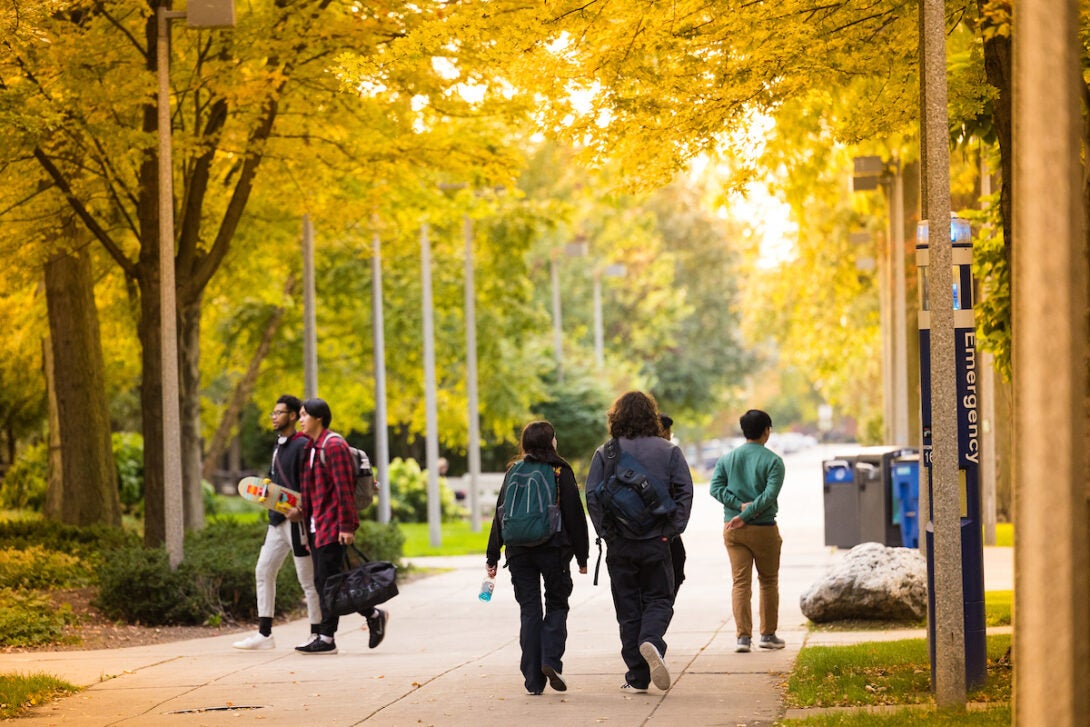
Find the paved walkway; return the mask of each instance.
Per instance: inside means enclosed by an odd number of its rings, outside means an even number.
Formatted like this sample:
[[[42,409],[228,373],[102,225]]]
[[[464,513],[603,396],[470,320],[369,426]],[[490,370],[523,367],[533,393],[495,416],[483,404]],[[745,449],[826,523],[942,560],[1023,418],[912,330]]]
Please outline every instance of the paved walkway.
[[[416,726],[605,725],[768,726],[783,715],[779,687],[804,642],[868,639],[865,634],[808,635],[798,604],[800,594],[845,552],[824,547],[820,461],[833,453],[821,448],[790,457],[780,520],[785,543],[781,576],[781,636],[788,643],[785,650],[736,654],[726,554],[721,543],[721,510],[708,495],[708,485],[698,486],[693,518],[686,536],[688,581],[682,587],[669,633],[667,660],[674,682],[670,691],[627,696],[619,691],[624,672],[604,561],[599,586],[592,586],[593,558],[587,576],[575,575],[564,669],[569,691],[526,696],[518,668],[518,611],[507,576],[500,577],[492,603],[482,603],[475,598],[484,571],[483,556],[417,559],[417,565],[449,569],[407,585],[390,605],[391,619],[386,641],[371,651],[359,617],[344,618],[337,641],[341,653],[334,656],[300,656],[290,647],[306,637],[307,626],[301,621],[276,627],[277,650],[246,653],[230,648],[238,633],[185,642],[113,650],[0,655],[0,672],[45,672],[89,688],[79,694],[42,706],[19,722],[24,725],[219,725],[230,724]],[[1010,549],[986,549],[987,588],[1011,588]]]

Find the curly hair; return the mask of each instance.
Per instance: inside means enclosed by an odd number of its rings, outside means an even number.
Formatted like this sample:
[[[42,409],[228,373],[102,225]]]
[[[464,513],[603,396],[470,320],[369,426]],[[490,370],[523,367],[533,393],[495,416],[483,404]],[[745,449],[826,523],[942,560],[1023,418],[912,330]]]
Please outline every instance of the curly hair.
[[[651,394],[638,391],[631,391],[623,394],[614,401],[607,415],[610,437],[626,438],[655,437],[661,436],[662,430],[656,401]]]

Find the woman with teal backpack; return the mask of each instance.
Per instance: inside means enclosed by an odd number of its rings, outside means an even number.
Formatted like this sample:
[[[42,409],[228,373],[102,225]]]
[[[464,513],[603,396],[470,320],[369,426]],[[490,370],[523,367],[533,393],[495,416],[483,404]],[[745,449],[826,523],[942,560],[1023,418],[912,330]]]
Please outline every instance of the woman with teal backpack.
[[[547,682],[554,690],[564,691],[568,688],[562,675],[567,633],[568,600],[574,587],[569,566],[574,556],[581,574],[587,574],[589,539],[585,514],[572,467],[557,453],[554,427],[547,421],[536,421],[525,425],[520,438],[520,453],[510,464],[498,497],[487,549],[486,570],[489,578],[496,577],[501,548],[505,548],[506,564],[510,571],[514,594],[520,607],[521,669],[527,694],[541,695]],[[544,609],[542,603],[542,583],[544,587]]]

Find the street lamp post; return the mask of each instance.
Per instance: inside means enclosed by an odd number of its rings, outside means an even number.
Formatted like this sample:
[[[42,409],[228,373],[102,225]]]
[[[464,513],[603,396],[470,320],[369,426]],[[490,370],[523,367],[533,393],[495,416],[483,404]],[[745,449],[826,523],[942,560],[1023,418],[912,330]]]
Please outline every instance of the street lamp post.
[[[594,270],[593,278],[594,282],[593,296],[594,308],[594,326],[595,360],[597,368],[601,369],[604,365],[604,340],[601,292],[601,277],[623,277],[626,273],[626,266],[622,264],[611,264]]]
[[[159,5],[156,12],[157,28],[157,86],[159,251],[160,261],[160,332],[163,481],[165,547],[171,567],[177,567],[183,556],[184,523],[180,412],[175,269],[172,146],[172,133],[170,107],[170,19],[187,18],[189,27],[232,27],[234,23],[234,0],[199,0],[190,3],[189,12],[170,10],[166,4]]]
[[[552,304],[555,354],[557,365],[557,380],[563,382],[563,341],[561,299],[559,276],[559,259],[562,254],[568,257],[581,257],[587,255],[587,244],[583,235],[578,235],[574,241],[565,245],[561,248],[555,248],[551,251],[550,260],[550,268],[552,292]]]

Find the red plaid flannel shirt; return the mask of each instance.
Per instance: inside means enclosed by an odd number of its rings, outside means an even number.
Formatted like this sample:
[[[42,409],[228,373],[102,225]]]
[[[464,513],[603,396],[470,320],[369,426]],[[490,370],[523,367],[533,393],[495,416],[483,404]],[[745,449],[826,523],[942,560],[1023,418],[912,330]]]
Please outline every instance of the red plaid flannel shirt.
[[[355,533],[359,523],[354,501],[354,489],[355,477],[353,460],[347,443],[341,436],[334,436],[330,430],[323,430],[316,440],[311,441],[304,452],[304,463],[301,480],[302,507],[306,523],[314,534],[314,547],[321,547],[338,541],[338,533],[343,532]],[[321,454],[324,449],[324,465]]]

